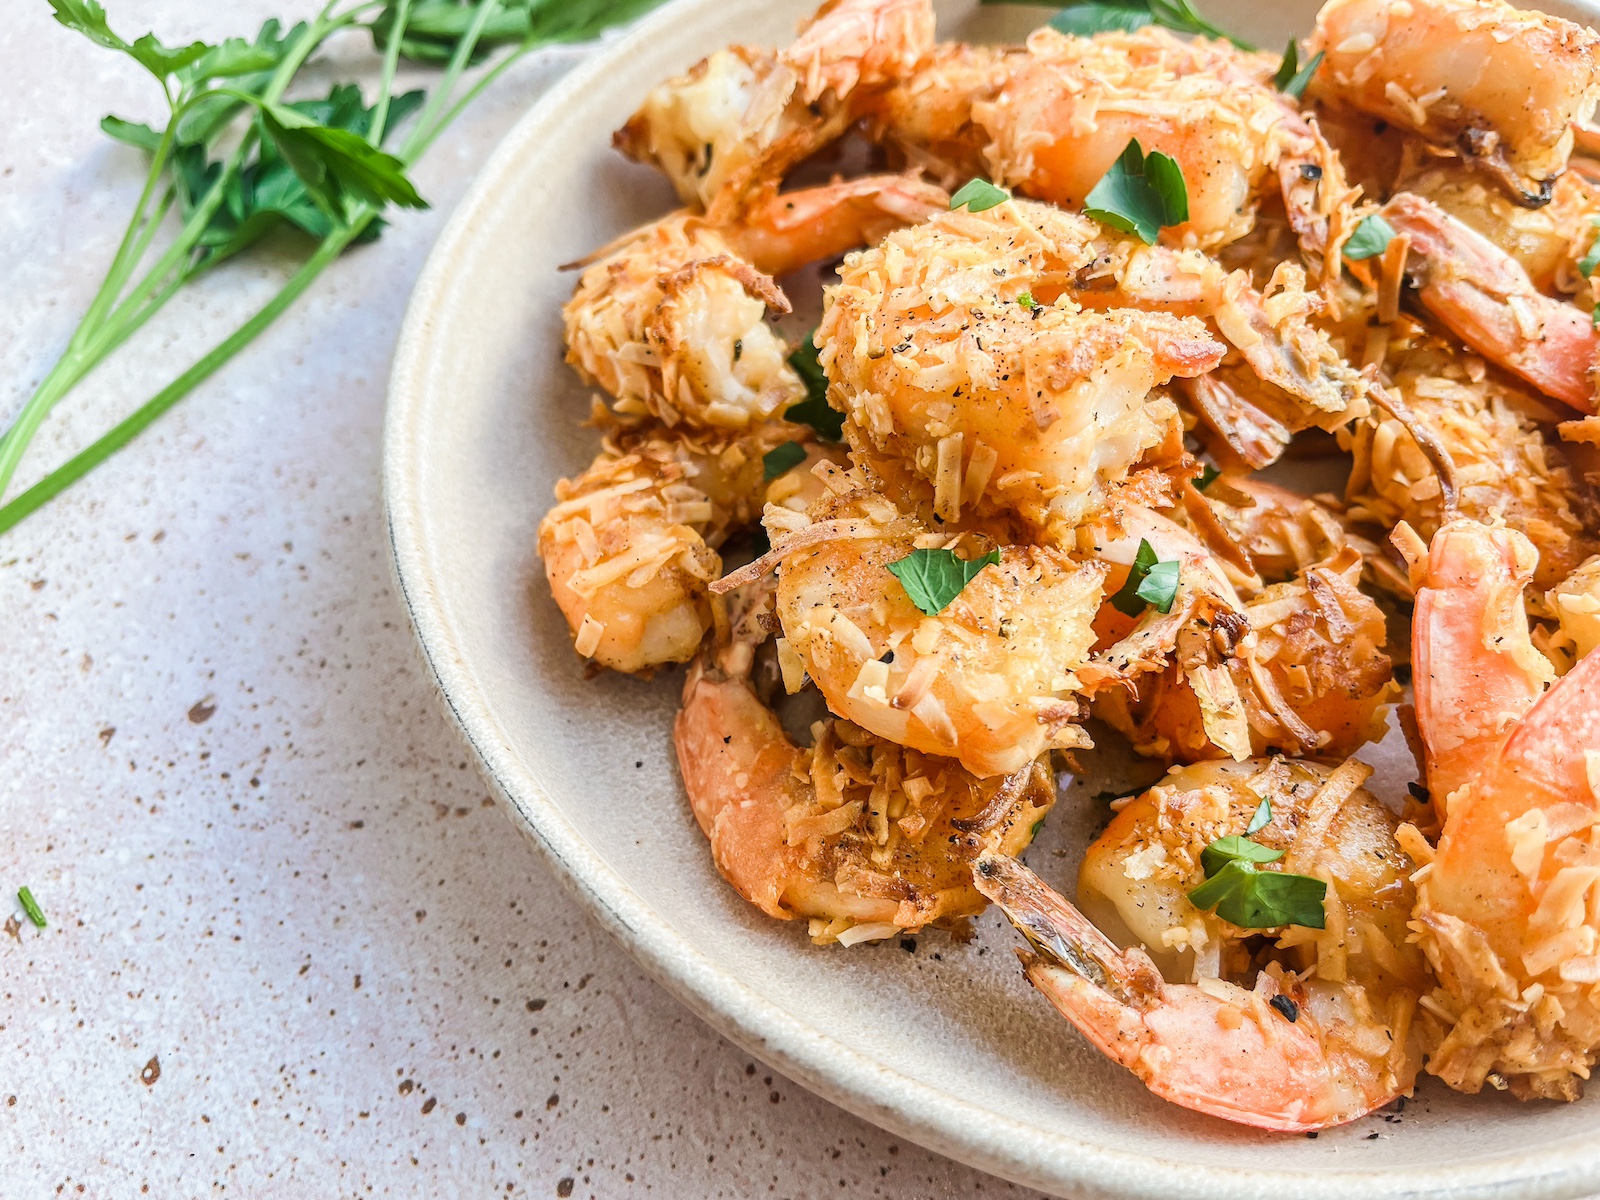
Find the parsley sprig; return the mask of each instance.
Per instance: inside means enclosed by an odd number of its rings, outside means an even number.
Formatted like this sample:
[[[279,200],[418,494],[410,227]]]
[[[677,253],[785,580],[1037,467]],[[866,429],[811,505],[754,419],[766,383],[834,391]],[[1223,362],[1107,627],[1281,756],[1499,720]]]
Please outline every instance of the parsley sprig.
[[[1277,90],[1297,100],[1302,98],[1305,90],[1326,55],[1320,50],[1301,68],[1299,61],[1299,48],[1297,40],[1289,39],[1282,61],[1273,81]]]
[[[1132,568],[1123,586],[1111,598],[1112,605],[1126,616],[1137,617],[1143,613],[1147,604],[1153,605],[1163,614],[1170,612],[1179,585],[1181,560],[1160,561],[1156,552],[1146,539],[1141,539]]]
[[[788,420],[808,425],[823,439],[834,442],[842,441],[844,415],[827,403],[828,380],[821,364],[813,330],[788,357],[788,362],[800,377],[807,389],[806,399],[788,408],[783,415]]]
[[[1242,928],[1260,929],[1294,925],[1318,929],[1325,928],[1326,881],[1280,871],[1262,871],[1260,867],[1280,860],[1284,852],[1261,845],[1250,837],[1271,822],[1272,816],[1270,801],[1264,798],[1246,827],[1246,836],[1232,835],[1216,839],[1202,851],[1201,864],[1207,879],[1189,893],[1189,900],[1201,909],[1214,909],[1218,917]]]
[[[1228,40],[1243,50],[1251,50],[1255,48],[1221,29],[1203,18],[1189,0],[1070,0],[1061,6],[1049,0],[1031,0],[1060,10],[1047,24],[1062,33],[1083,36],[1115,31],[1129,32],[1154,24],[1181,32]],[[983,3],[1008,3],[1014,0],[982,0]]]
[[[976,559],[964,561],[949,549],[916,549],[903,559],[887,564],[887,569],[899,579],[914,605],[927,616],[935,616],[942,612],[986,565],[997,565],[1002,560],[998,549]]]
[[[781,444],[766,453],[763,458],[764,481],[769,482],[803,462],[806,457],[806,449],[799,443],[790,441]]]
[[[1361,261],[1382,254],[1396,235],[1394,228],[1379,214],[1371,214],[1358,223],[1351,235],[1344,244],[1342,251],[1343,257],[1350,261]]]
[[[949,208],[953,211],[965,206],[970,213],[982,212],[997,206],[1012,198],[1009,192],[987,180],[980,178],[974,178],[959,189],[950,197]]]
[[[314,19],[288,28],[269,20],[254,37],[168,47],[151,33],[129,41],[115,31],[98,0],[49,0],[57,21],[103,47],[134,59],[156,79],[169,108],[163,129],[111,116],[102,121],[104,132],[151,155],[145,186],[105,276],[64,351],[0,437],[0,498],[4,495],[35,435],[53,408],[183,287],[251,246],[274,228],[291,228],[316,239],[309,255],[266,304],[124,420],[74,457],[0,507],[0,533],[7,531],[116,453],[239,352],[294,302],[347,247],[377,238],[388,209],[427,206],[407,176],[410,169],[463,110],[520,57],[542,44],[585,40],[654,6],[660,0],[330,0]],[[354,84],[337,85],[322,100],[288,101],[284,96],[309,59],[333,36],[364,29],[383,53],[376,99],[368,106]],[[433,95],[394,92],[401,57],[445,67]],[[509,50],[469,84],[465,69],[501,47]],[[177,234],[157,248],[169,215],[179,222]],[[387,139],[409,117],[410,127],[391,152]]]
[[[1181,224],[1189,218],[1186,184],[1176,160],[1160,151],[1145,154],[1138,140],[1132,138],[1118,159],[1085,198],[1085,215],[1126,233],[1134,233],[1147,244],[1154,244],[1161,228]]]

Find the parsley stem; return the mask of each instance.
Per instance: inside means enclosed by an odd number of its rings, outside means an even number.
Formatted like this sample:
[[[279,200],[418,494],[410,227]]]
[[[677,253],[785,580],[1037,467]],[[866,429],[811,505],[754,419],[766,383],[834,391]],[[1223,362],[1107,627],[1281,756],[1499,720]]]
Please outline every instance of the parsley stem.
[[[448,99],[474,51],[485,26],[500,6],[500,0],[482,0],[471,24],[457,45],[441,81],[427,101],[398,157],[408,164],[430,143],[434,135],[445,127],[449,118],[438,121],[434,128],[430,130],[430,124]]]
[[[510,67],[522,58],[532,47],[524,44],[504,57],[481,76],[445,114],[432,129],[426,131],[413,148],[409,143],[399,156],[404,163],[409,166],[423,155],[439,135],[469,106]]]
[[[365,208],[356,221],[331,233],[268,303],[191,367],[125,419],[78,454],[0,508],[0,531],[1,535],[74,484],[130,442],[234,356],[296,300],[374,217],[372,210]]]
[[[397,68],[400,47],[409,18],[411,0],[399,0],[396,16],[384,53],[379,92],[371,123],[368,139],[373,146],[381,147],[386,129],[394,78]]]

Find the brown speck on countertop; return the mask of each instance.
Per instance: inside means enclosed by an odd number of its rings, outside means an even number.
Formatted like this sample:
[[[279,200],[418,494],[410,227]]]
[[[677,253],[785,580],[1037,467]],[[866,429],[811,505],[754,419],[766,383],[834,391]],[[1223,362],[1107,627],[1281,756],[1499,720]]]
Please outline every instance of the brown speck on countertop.
[[[423,1115],[431,1113],[437,1105],[437,1098],[429,1096],[423,1103],[420,1110]]]
[[[4,923],[3,929],[5,933],[10,935],[13,939],[20,943],[21,941],[20,935],[21,923],[13,913],[7,917]]]
[[[573,1192],[575,1184],[574,1178],[570,1177],[564,1177],[557,1182],[555,1192],[556,1196],[561,1198],[570,1197]]]
[[[152,1085],[160,1078],[161,1070],[157,1056],[152,1056],[139,1073],[139,1078],[147,1087]]]
[[[192,705],[187,712],[187,717],[190,723],[197,725],[203,724],[213,716],[216,710],[216,704],[214,698],[209,696]]]

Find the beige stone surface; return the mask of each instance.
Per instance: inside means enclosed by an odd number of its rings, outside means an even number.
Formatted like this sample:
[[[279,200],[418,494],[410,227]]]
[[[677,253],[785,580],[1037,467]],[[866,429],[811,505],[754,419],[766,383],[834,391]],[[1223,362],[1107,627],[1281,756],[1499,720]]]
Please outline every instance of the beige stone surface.
[[[415,174],[434,210],[400,217],[378,245],[353,251],[284,320],[128,452],[0,542],[0,885],[11,922],[0,935],[0,1197],[618,1196],[747,1197],[1020,1195],[1022,1191],[888,1136],[808,1094],[719,1038],[659,989],[580,911],[496,807],[430,689],[393,590],[379,502],[379,435],[389,358],[410,286],[443,220],[500,134],[580,52],[546,54],[508,77]],[[0,409],[9,417],[60,350],[99,279],[143,176],[140,159],[97,132],[102,113],[156,119],[160,99],[138,69],[55,25],[43,0],[12,0],[0,37]],[[61,408],[22,469],[30,480],[143,399],[272,292],[290,257],[255,253],[192,289]],[[122,0],[109,6],[118,29],[176,40],[251,32],[263,17],[311,12],[304,0]],[[51,921],[36,932],[9,898],[26,883]],[[337,72],[371,70],[364,45],[348,44]]]

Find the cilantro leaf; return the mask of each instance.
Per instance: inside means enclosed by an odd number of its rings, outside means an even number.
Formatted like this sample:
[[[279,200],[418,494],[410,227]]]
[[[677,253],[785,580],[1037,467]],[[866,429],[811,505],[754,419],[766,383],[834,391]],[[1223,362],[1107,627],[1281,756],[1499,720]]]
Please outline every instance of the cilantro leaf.
[[[1137,139],[1132,139],[1117,160],[1090,192],[1085,201],[1085,214],[1123,232],[1135,234],[1147,244],[1153,244],[1161,228],[1186,222],[1189,216],[1186,183],[1175,160],[1157,150],[1146,155]]]
[[[1000,563],[1000,552],[996,550],[971,561],[959,559],[951,550],[941,549],[916,549],[908,556],[887,565],[887,569],[898,578],[916,607],[926,615],[935,616],[944,610],[985,566]]]
[[[969,212],[979,212],[988,210],[1012,198],[1010,193],[988,181],[981,178],[973,178],[950,197],[949,207],[951,211],[966,206]]]
[[[31,923],[41,930],[47,926],[47,921],[40,907],[27,886],[20,888],[17,894],[18,899]]]
[[[1277,90],[1297,100],[1301,99],[1307,86],[1324,58],[1324,52],[1320,51],[1302,68],[1299,63],[1299,50],[1297,40],[1291,39],[1286,47],[1280,67],[1272,80]]]
[[[787,409],[783,415],[785,419],[808,425],[827,441],[837,442],[842,439],[843,414],[832,408],[827,402],[828,379],[819,362],[819,351],[815,344],[813,330],[788,357],[787,361],[807,387],[807,398]]]
[[[1147,603],[1155,605],[1161,613],[1170,612],[1178,587],[1181,564],[1179,560],[1159,561],[1156,552],[1146,539],[1141,539],[1134,563],[1123,586],[1111,599],[1113,606],[1125,615],[1136,617],[1142,614]]]
[[[806,449],[799,443],[791,441],[777,446],[763,456],[764,481],[769,482],[803,462],[806,457]]]
[[[1359,222],[1349,239],[1344,243],[1343,256],[1348,261],[1361,261],[1383,253],[1396,233],[1386,220],[1377,214],[1371,214]]]
[[[1025,291],[1016,298],[1016,303],[1027,311],[1032,312],[1041,307],[1029,291]]]
[[[1216,467],[1210,463],[1202,465],[1202,470],[1194,485],[1198,491],[1203,492],[1223,473]]]
[[[1264,929],[1293,924],[1320,930],[1325,927],[1324,901],[1328,885],[1324,881],[1306,876],[1272,871],[1259,871],[1250,861],[1235,858],[1228,861],[1213,875],[1189,893],[1189,900],[1201,909],[1213,909],[1220,918],[1242,928]]]
[[[147,125],[128,121],[113,115],[108,115],[100,121],[101,129],[109,136],[125,144],[153,153],[160,145],[162,134]]]
[[[1246,827],[1246,837],[1252,836],[1271,822],[1272,818],[1272,811],[1270,799],[1264,797]]]

